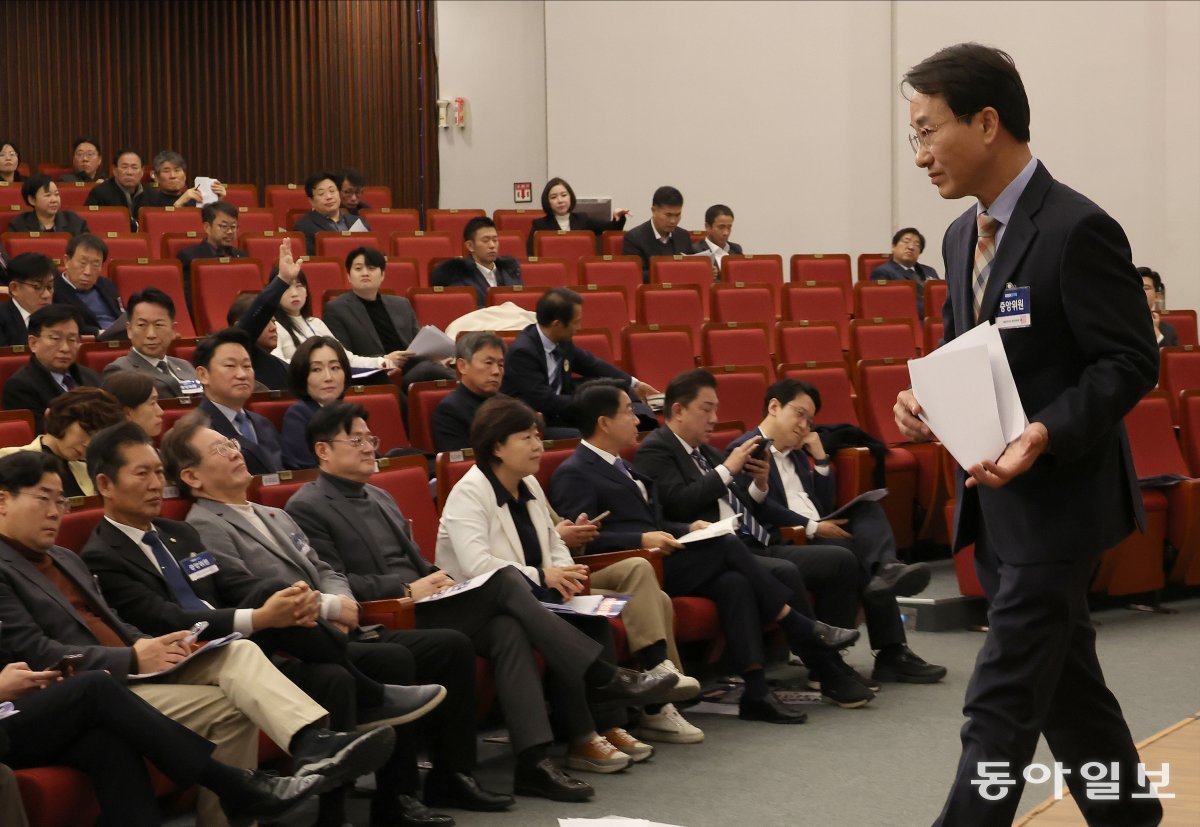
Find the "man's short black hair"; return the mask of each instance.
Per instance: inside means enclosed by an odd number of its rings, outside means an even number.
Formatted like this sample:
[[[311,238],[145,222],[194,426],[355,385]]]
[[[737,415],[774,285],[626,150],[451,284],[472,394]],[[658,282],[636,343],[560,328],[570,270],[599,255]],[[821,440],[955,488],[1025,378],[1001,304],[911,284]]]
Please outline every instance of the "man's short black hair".
[[[339,170],[337,174],[341,177],[343,184],[348,183],[356,189],[362,189],[366,184],[365,176],[358,170],[354,168],[347,167]]]
[[[1137,267],[1136,269],[1140,278],[1147,278],[1151,279],[1156,293],[1163,293],[1165,288],[1164,283],[1160,274],[1152,269],[1147,267]]]
[[[905,235],[912,234],[917,236],[919,243],[920,253],[925,250],[926,240],[922,233],[915,227],[907,227],[896,231],[892,238],[892,247],[896,246]]]
[[[575,291],[564,287],[554,287],[545,291],[536,304],[535,313],[537,323],[541,326],[548,327],[555,321],[559,321],[564,325],[569,325],[572,321],[575,305],[583,305],[583,297]]]
[[[72,156],[82,144],[88,143],[94,146],[99,154],[101,150],[101,144],[94,136],[84,135],[75,139],[72,145]]]
[[[549,197],[550,191],[556,186],[560,185],[565,188],[569,197],[569,207],[568,212],[573,211],[577,205],[576,196],[572,188],[567,181],[560,177],[555,177],[548,180],[542,191],[540,201],[543,210],[547,218],[555,214],[550,204]]]
[[[622,394],[628,394],[628,386],[615,379],[609,378],[599,378],[582,383],[575,391],[572,400],[573,419],[583,438],[587,439],[594,435],[598,427],[598,422],[601,417],[615,417],[621,406],[620,399]]]
[[[62,304],[51,304],[38,309],[29,316],[28,323],[28,335],[38,337],[44,328],[52,326],[69,321],[74,321],[81,326],[81,314],[78,309],[73,306]]]
[[[706,210],[704,221],[706,225],[710,226],[720,217],[726,215],[731,218],[735,217],[733,211],[727,206],[723,204],[715,204]]]
[[[44,451],[27,451],[21,450],[0,459],[0,489],[14,495],[18,494],[22,489],[36,487],[46,474],[60,475],[61,467],[57,457]]]
[[[356,403],[337,402],[320,408],[314,413],[306,428],[306,442],[315,455],[315,448],[318,443],[331,441],[340,434],[351,434],[354,419],[369,421],[369,414],[365,407]]]
[[[718,387],[716,379],[712,373],[703,369],[693,369],[679,374],[669,381],[664,396],[664,415],[669,417],[675,402],[685,407],[695,400],[703,388],[711,388],[715,391]]]
[[[332,180],[339,191],[340,191],[343,180],[340,173],[328,170],[322,170],[309,175],[304,182],[304,187],[306,195],[311,199],[314,191],[319,184],[325,180]]]
[[[203,368],[207,369],[216,351],[221,345],[230,344],[242,345],[248,355],[252,354],[252,343],[247,333],[239,328],[228,327],[199,340],[193,355],[193,365],[197,368]]]
[[[486,216],[474,216],[465,224],[463,232],[463,240],[473,242],[476,233],[482,228],[496,228],[495,222],[490,218]]]
[[[172,320],[176,319],[176,309],[174,301],[168,294],[156,287],[147,287],[131,295],[126,305],[127,318],[132,319],[135,307],[140,304],[145,303],[160,306],[165,309]]]
[[[672,186],[662,186],[654,191],[652,198],[652,207],[682,207],[684,202],[682,194],[679,190]]]
[[[140,152],[130,147],[122,147],[114,154],[112,163],[114,167],[117,166],[121,157],[127,154],[133,154],[138,158],[139,164],[144,165],[144,158]]]
[[[81,247],[91,250],[98,253],[102,256],[102,260],[107,260],[109,252],[108,248],[104,241],[94,234],[88,233],[83,233],[71,238],[66,245],[65,255],[69,258],[73,257],[76,251]]]
[[[764,398],[763,407],[763,415],[766,416],[771,401],[776,400],[782,406],[790,403],[802,394],[808,395],[812,400],[814,405],[814,413],[819,413],[821,406],[821,399],[819,391],[809,383],[793,378],[785,378],[776,382],[769,387]]]
[[[26,252],[18,255],[9,260],[7,267],[7,277],[9,281],[32,282],[54,276],[56,271],[54,261],[49,257],[41,253],[33,252]]]
[[[956,117],[968,119],[988,106],[995,109],[1004,127],[1020,142],[1029,142],[1030,109],[1027,94],[1012,57],[1004,51],[972,42],[967,42],[944,48],[907,71],[902,82],[917,92],[930,96],[941,96]]]
[[[201,218],[203,224],[212,224],[215,220],[218,214],[222,214],[235,220],[239,218],[239,213],[237,208],[232,204],[228,202],[219,200],[205,205],[201,208]]]
[[[234,299],[227,311],[227,324],[231,326],[235,325],[248,311],[258,295],[258,291],[242,291]]]
[[[53,182],[51,178],[41,173],[35,173],[24,180],[22,184],[21,191],[22,200],[32,208],[32,200],[39,191],[48,190]]]
[[[365,264],[370,267],[376,267],[382,270],[386,271],[387,260],[384,254],[376,248],[365,246],[352,249],[347,255],[345,263],[346,271],[349,271],[355,259],[360,256],[364,256]]]
[[[153,445],[152,439],[135,423],[128,420],[100,430],[91,437],[86,453],[86,462],[89,476],[94,485],[98,475],[103,474],[108,478],[115,481],[120,468],[125,464],[123,449],[129,445]]]

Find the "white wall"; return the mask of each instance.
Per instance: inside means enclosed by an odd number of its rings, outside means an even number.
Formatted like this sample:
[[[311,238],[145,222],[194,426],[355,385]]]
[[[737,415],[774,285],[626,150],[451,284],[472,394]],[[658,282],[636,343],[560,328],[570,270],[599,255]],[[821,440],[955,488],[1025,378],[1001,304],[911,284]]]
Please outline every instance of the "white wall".
[[[501,3],[484,0],[439,0],[437,7],[438,71],[440,99],[466,98],[467,127],[439,130],[440,171],[441,177],[439,207],[496,209],[513,206],[513,182],[532,181],[537,197],[546,177],[546,148],[545,45],[542,0],[507,0]]]
[[[685,194],[684,226],[699,228],[705,206],[721,200],[737,213],[734,237],[754,252],[884,252],[894,229],[912,223],[928,236],[927,260],[941,271],[940,244],[943,228],[968,204],[941,201],[915,166],[907,141],[907,106],[897,89],[904,70],[944,45],[967,39],[984,40],[1012,52],[1031,96],[1033,151],[1059,179],[1089,196],[1123,223],[1138,261],[1163,273],[1172,307],[1200,307],[1193,241],[1200,216],[1200,4],[1187,2],[1010,2],[990,5],[986,20],[974,2],[713,2],[629,3],[606,0],[555,0],[493,3],[441,0],[438,6],[442,97],[472,97],[467,134],[443,135],[443,206],[512,207],[512,181],[533,180],[535,199],[546,176],[563,175],[581,195],[607,195],[645,221],[653,188],[670,182]],[[498,61],[484,47],[502,43]]]

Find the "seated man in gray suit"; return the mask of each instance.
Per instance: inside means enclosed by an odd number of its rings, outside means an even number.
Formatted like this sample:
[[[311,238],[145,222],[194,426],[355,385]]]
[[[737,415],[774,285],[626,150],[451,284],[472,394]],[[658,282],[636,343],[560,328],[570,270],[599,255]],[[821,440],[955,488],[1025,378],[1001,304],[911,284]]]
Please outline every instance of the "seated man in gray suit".
[[[906,227],[897,231],[892,238],[892,258],[874,268],[869,276],[873,280],[906,280],[914,282],[917,287],[918,315],[924,318],[923,299],[923,286],[927,280],[940,278],[937,273],[931,266],[918,263],[919,255],[924,251],[925,237],[915,227]]]
[[[102,372],[104,376],[123,370],[139,371],[148,375],[154,382],[160,398],[173,398],[197,395],[203,392],[194,367],[185,360],[167,355],[168,348],[178,335],[176,324],[176,308],[170,296],[157,288],[148,287],[130,297],[127,309],[127,332],[132,345],[130,353],[109,363]]]
[[[380,294],[386,268],[386,259],[382,253],[370,247],[359,247],[349,253],[346,260],[347,275],[351,292],[339,296],[324,306],[324,321],[334,335],[350,352],[363,356],[391,356],[402,373],[402,385],[406,388],[411,382],[456,378],[453,369],[447,365],[412,356],[407,349],[420,327],[411,304],[404,298]]]

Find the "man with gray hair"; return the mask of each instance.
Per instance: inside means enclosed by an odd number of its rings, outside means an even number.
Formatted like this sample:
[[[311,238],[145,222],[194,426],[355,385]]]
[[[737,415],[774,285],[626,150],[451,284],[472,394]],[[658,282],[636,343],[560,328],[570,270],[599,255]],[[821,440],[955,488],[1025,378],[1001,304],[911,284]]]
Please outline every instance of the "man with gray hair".
[[[187,187],[187,162],[179,152],[172,150],[163,150],[155,155],[151,165],[157,189],[147,192],[142,203],[142,207],[200,207],[203,203],[203,195],[198,186]],[[214,179],[212,183],[212,190],[218,200],[225,198],[227,190],[224,184]]]
[[[460,381],[456,388],[439,403],[432,417],[432,431],[435,447],[438,452],[466,449],[470,445],[469,434],[476,411],[485,401],[498,393],[504,372],[505,344],[496,333],[489,331],[474,331],[460,338],[456,345],[456,366]]]

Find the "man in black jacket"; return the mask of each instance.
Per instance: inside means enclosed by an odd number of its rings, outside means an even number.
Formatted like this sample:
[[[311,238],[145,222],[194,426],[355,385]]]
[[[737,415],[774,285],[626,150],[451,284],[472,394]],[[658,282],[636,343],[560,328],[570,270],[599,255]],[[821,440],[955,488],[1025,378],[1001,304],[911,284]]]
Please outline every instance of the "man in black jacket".
[[[547,290],[536,305],[536,323],[524,329],[509,348],[501,392],[522,400],[544,416],[546,426],[571,428],[570,408],[574,385],[573,374],[586,378],[606,377],[620,380],[643,403],[659,391],[573,344],[572,338],[582,324],[583,298],[573,290],[559,287]],[[653,417],[645,407],[638,415]]]
[[[185,291],[190,307],[192,300],[192,294],[190,269],[192,262],[198,259],[234,258],[247,257],[247,252],[233,246],[236,240],[238,228],[238,210],[231,204],[222,200],[204,205],[201,209],[202,226],[206,236],[205,240],[193,246],[180,250],[176,256],[182,265]]]
[[[113,162],[113,177],[96,186],[88,195],[84,205],[93,206],[113,206],[124,207],[129,211],[131,232],[137,232],[138,226],[137,218],[145,193],[142,182],[142,178],[144,162],[139,152],[129,148],[118,150]]]
[[[0,303],[0,346],[10,347],[28,344],[28,320],[34,312],[51,304],[55,288],[55,268],[53,260],[41,253],[28,252],[17,255],[8,261],[6,278],[11,301]]]
[[[102,159],[98,140],[90,136],[82,136],[75,139],[72,152],[72,171],[62,176],[59,180],[68,183],[89,183],[103,180],[101,167]]]
[[[449,259],[441,263],[432,273],[431,279],[433,286],[466,286],[476,289],[478,307],[485,307],[489,287],[518,285],[523,284],[519,262],[514,258],[498,256],[499,236],[495,223],[485,215],[471,218],[464,227],[463,237],[468,254],[462,257]]]
[[[88,233],[70,239],[67,245],[64,271],[55,282],[53,303],[65,304],[76,308],[81,318],[80,331],[82,335],[96,336],[109,328],[123,312],[115,283],[100,274],[108,254],[107,245],[98,237]]]
[[[670,186],[661,186],[653,194],[650,220],[629,230],[624,236],[622,254],[640,256],[643,264],[643,281],[649,283],[650,258],[654,256],[691,254],[693,247],[690,234],[679,226],[683,207],[683,196],[679,190]]]
[[[29,364],[19,370],[4,384],[3,403],[6,410],[29,410],[33,413],[36,431],[42,432],[44,411],[54,398],[77,387],[100,387],[100,376],[91,369],[76,363],[80,345],[78,313],[74,308],[64,305],[50,305],[35,312],[29,319],[29,333],[27,344],[31,351]]]

